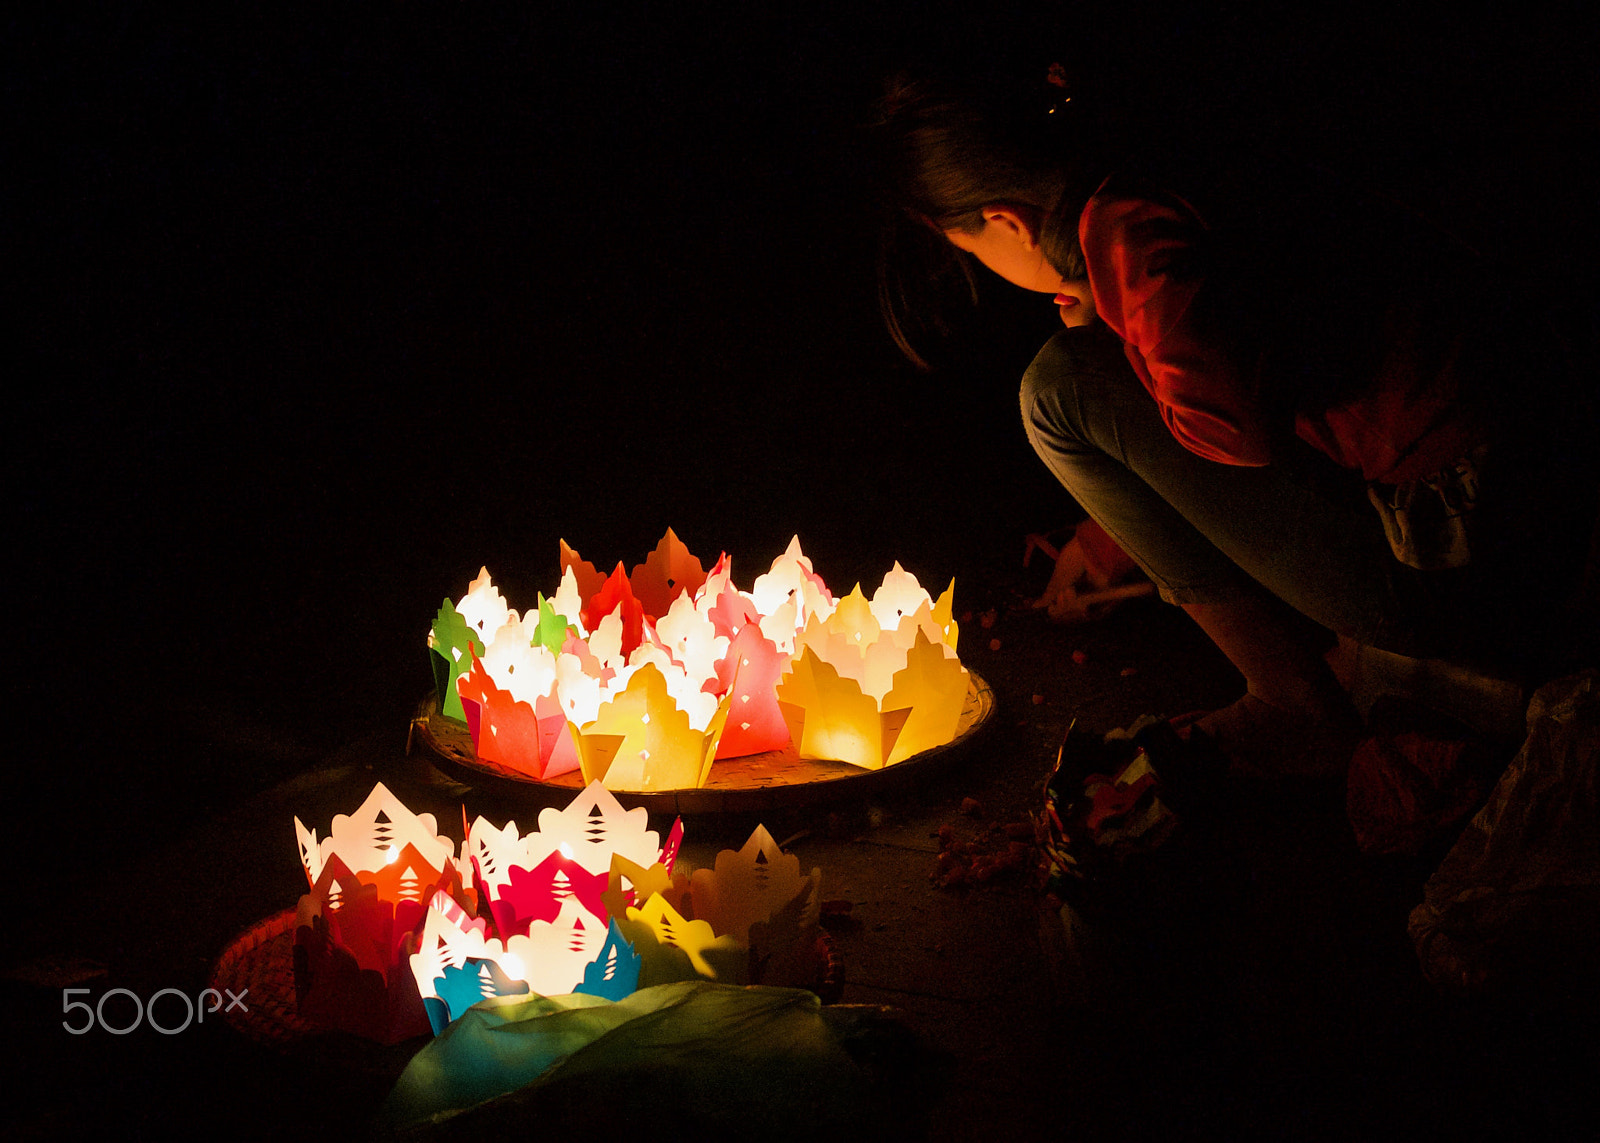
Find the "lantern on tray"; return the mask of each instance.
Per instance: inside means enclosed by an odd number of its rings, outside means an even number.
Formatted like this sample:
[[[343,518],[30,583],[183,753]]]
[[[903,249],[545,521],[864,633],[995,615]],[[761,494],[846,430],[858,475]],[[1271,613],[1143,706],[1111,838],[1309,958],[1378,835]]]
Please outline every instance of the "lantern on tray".
[[[879,769],[954,739],[968,688],[968,675],[956,656],[957,627],[951,615],[953,585],[935,602],[897,562],[869,604],[858,586],[828,616],[814,614],[806,625],[788,672],[775,690],[800,757],[837,759],[870,769]]]
[[[953,739],[967,695],[968,675],[956,656],[956,626],[951,616],[953,586],[936,603],[897,563],[869,603],[859,589],[836,601],[795,540],[746,593],[734,586],[726,553],[708,573],[670,529],[649,557],[629,573],[620,563],[607,576],[562,542],[560,588],[525,617],[510,609],[483,570],[459,602],[442,605],[429,638],[443,713],[466,721],[480,760],[540,781],[581,769],[583,778],[617,790],[656,791],[702,787],[715,760],[794,748],[801,758],[835,759],[876,770]]]

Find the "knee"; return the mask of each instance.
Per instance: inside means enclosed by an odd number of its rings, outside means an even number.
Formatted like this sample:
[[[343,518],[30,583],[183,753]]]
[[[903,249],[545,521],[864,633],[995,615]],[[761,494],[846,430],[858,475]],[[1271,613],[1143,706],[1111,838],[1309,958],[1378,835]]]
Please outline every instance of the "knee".
[[[1043,346],[1023,376],[1020,395],[1023,421],[1035,448],[1093,446],[1093,442],[1117,439],[1116,426],[1124,421],[1154,414],[1154,405],[1148,399],[1130,365],[1121,340],[1098,323],[1092,326],[1060,331]]]
[[[1072,373],[1070,349],[1063,345],[1066,336],[1064,331],[1053,335],[1039,351],[1024,373],[1021,382],[1021,403],[1025,419],[1029,411],[1044,395],[1054,393],[1063,383],[1070,383]]]
[[[1023,424],[1030,438],[1037,446],[1037,433],[1051,418],[1048,413],[1050,407],[1060,405],[1060,390],[1071,383],[1071,371],[1067,364],[1067,355],[1059,345],[1063,338],[1064,331],[1053,336],[1041,349],[1025,371],[1021,380],[1019,399]]]
[[[1040,350],[1022,377],[1019,398],[1024,427],[1035,448],[1085,442],[1088,438],[1083,420],[1084,409],[1093,404],[1093,395],[1107,367],[1105,348],[1083,330],[1063,330],[1052,337]],[[1113,340],[1119,360],[1121,346]]]

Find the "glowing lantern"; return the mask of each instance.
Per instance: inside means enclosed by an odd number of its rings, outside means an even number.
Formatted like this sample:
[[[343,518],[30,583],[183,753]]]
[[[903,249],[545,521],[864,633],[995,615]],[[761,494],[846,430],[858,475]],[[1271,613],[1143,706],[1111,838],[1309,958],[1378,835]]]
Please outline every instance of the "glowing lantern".
[[[757,624],[751,623],[744,626],[730,642],[726,656],[715,664],[719,688],[726,696],[727,713],[716,757],[736,757],[781,748],[790,743],[790,733],[778,704],[775,689],[788,660]]]
[[[675,877],[670,886],[658,881],[646,897],[643,880],[635,883],[643,904],[629,907],[617,925],[641,956],[640,987],[698,976],[722,982],[810,986],[818,977],[817,939],[820,908],[820,870],[801,876],[797,857],[783,854],[765,828],[758,826],[742,849],[720,851],[712,869],[695,870],[686,880]]]
[[[508,995],[496,972],[545,994],[565,993],[581,985],[598,996],[632,981],[640,987],[695,976],[737,983],[807,984],[815,980],[821,872],[801,875],[797,858],[782,853],[766,830],[759,826],[741,850],[720,852],[712,869],[686,872],[676,867],[683,823],[676,821],[663,846],[648,828],[645,809],[625,810],[601,784],[593,783],[564,810],[542,810],[537,831],[521,836],[514,821],[498,828],[480,817],[471,825],[463,851],[501,944],[496,947],[483,924],[440,918],[415,965],[424,994],[444,998],[451,987],[495,988]],[[520,958],[522,973],[506,968],[506,954]]]
[[[541,780],[577,769],[578,761],[573,741],[566,731],[566,714],[557,695],[557,658],[539,639],[549,625],[543,619],[530,630],[512,612],[513,619],[502,627],[481,657],[473,651],[471,669],[459,676],[457,690],[478,757]],[[494,680],[503,679],[508,685],[503,689]]]
[[[601,896],[608,886],[614,859],[619,857],[642,868],[664,861],[670,870],[682,835],[681,821],[676,823],[665,848],[646,826],[647,814],[641,807],[627,812],[603,786],[593,782],[564,810],[546,809],[540,813],[538,831],[520,836],[514,821],[499,829],[480,817],[469,829],[463,852],[472,865],[476,886],[502,934],[525,933],[532,922],[553,922],[567,898],[575,898],[603,923],[610,913]]]
[[[793,651],[793,632],[804,627],[812,614],[826,618],[837,605],[821,577],[814,572],[812,563],[801,551],[797,537],[793,537],[786,552],[776,559],[767,573],[757,578],[750,597],[763,616],[779,615],[787,604],[794,608],[793,621],[787,633],[788,645],[763,623],[763,631],[787,653]]]
[[[585,780],[619,790],[666,791],[704,786],[714,761],[794,747],[802,758],[837,759],[876,769],[950,741],[956,733],[967,692],[968,677],[956,658],[951,589],[936,602],[897,563],[870,602],[858,589],[836,601],[794,540],[747,594],[734,586],[726,553],[708,574],[670,529],[645,562],[626,574],[620,562],[608,576],[561,543],[562,581],[553,599],[539,598],[538,618],[519,619],[482,572],[459,603],[442,607],[430,637],[443,711],[467,721],[480,759],[543,781],[578,768]]]
[[[498,828],[480,817],[470,826],[462,852],[472,866],[474,882],[498,936],[490,937],[487,919],[472,919],[445,897],[436,899],[411,968],[436,1031],[481,997],[531,991],[544,995],[563,995],[575,991],[617,1000],[637,987],[641,961],[612,918],[629,907],[639,886],[668,886],[682,835],[682,821],[675,822],[664,847],[648,828],[645,809],[625,810],[603,786],[594,782],[563,810],[541,811],[538,830],[521,836],[514,821]]]
[[[586,994],[615,1001],[637,989],[640,961],[614,924],[597,922],[569,904],[555,923],[504,939],[490,938],[484,921],[472,918],[441,894],[428,914],[419,950],[409,958],[410,968],[435,1034],[473,1005],[489,996]]]
[[[709,616],[697,609],[694,600],[686,594],[678,597],[666,614],[656,624],[657,637],[671,658],[682,665],[685,674],[691,678],[708,679],[716,676],[718,663],[726,653],[729,640],[724,636],[719,636]]]
[[[797,644],[798,652],[775,692],[801,758],[833,758],[874,770],[951,741],[955,735],[968,687],[968,675],[955,656],[956,626],[951,617],[953,585],[936,604],[897,563],[870,604],[857,586],[826,618],[814,614]]]
[[[632,590],[647,614],[653,617],[665,615],[680,595],[693,596],[704,583],[707,573],[669,527],[656,548],[641,565],[635,567],[629,577]]]
[[[300,856],[311,890],[301,901],[294,964],[302,1015],[320,1023],[391,1043],[432,1028],[436,1033],[487,997],[581,995],[602,1003],[620,1001],[645,985],[700,976],[724,982],[811,986],[821,979],[817,947],[820,874],[801,875],[797,858],[784,854],[760,826],[741,850],[719,853],[713,869],[691,872],[677,867],[683,822],[676,821],[662,845],[643,808],[625,810],[603,786],[594,782],[565,808],[541,811],[538,830],[523,836],[512,821],[499,828],[480,817],[469,826],[459,865],[452,841],[439,836],[432,815],[412,813],[379,783],[355,814],[337,816],[326,840],[295,819]],[[460,870],[469,865],[476,892],[464,890]]]
[[[688,712],[680,709],[669,692],[664,674],[652,663],[646,663],[635,672],[624,690],[599,708],[596,719],[575,732],[584,780],[623,790],[669,790],[702,786],[715,756],[728,715],[729,701],[717,705],[710,720],[696,728]]]
[[[311,891],[299,901],[295,939],[296,989],[301,1015],[319,1023],[390,1043],[427,1030],[427,1020],[406,966],[435,896],[466,897],[454,861],[454,842],[439,836],[432,815],[414,815],[380,783],[354,815],[335,817],[329,837],[319,842],[314,832],[295,819],[301,859]]]

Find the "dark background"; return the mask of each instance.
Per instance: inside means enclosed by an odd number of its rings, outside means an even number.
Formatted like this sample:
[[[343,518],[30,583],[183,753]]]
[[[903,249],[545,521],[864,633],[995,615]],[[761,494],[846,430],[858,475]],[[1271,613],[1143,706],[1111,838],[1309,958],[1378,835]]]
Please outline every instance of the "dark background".
[[[877,580],[896,558],[934,587],[1020,555],[1023,533],[1064,523],[1072,506],[1035,463],[1016,424],[1015,379],[1055,321],[1050,304],[995,283],[922,375],[900,360],[876,317],[873,216],[860,184],[855,139],[885,71],[919,54],[1014,55],[1025,68],[1060,59],[1089,78],[1128,128],[1312,158],[1410,202],[1534,283],[1563,327],[1582,340],[1594,332],[1595,59],[1581,5],[1477,7],[1448,21],[1341,6],[968,4],[894,1],[830,13],[827,6],[571,3],[334,5],[312,12],[234,3],[189,20],[150,4],[7,18],[5,197],[11,393],[6,414],[13,532],[10,644],[18,715],[7,753],[26,839],[68,817],[85,824],[68,862],[110,844],[133,815],[153,829],[272,783],[364,728],[403,723],[429,683],[422,642],[435,608],[486,564],[516,607],[555,585],[559,537],[601,566],[639,562],[669,525],[708,563],[726,549],[744,586],[796,535],[836,591]],[[1509,277],[1484,281],[1483,320],[1493,321]]]

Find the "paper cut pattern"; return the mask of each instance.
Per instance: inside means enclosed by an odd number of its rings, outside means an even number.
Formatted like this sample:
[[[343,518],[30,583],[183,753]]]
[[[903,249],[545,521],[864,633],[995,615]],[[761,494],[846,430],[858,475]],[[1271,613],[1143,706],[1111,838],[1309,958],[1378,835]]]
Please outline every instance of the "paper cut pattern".
[[[750,622],[731,639],[726,656],[717,662],[716,669],[720,692],[726,695],[728,711],[717,753],[717,758],[741,756],[780,749],[790,743],[790,733],[778,704],[775,688],[782,675],[788,659],[763,632],[759,625]]]
[[[905,709],[909,712],[886,763],[891,764],[949,743],[955,737],[969,686],[968,673],[958,660],[930,642],[925,632],[918,629],[912,650],[907,654],[905,667],[894,675],[891,688],[880,704],[885,709]]]
[[[777,688],[777,697],[801,758],[834,758],[870,769],[891,765],[954,739],[970,681],[955,654],[956,624],[949,617],[953,587],[935,604],[897,563],[870,604],[857,586],[826,619],[814,615],[801,636],[787,674]]]
[[[532,993],[555,996],[579,991],[611,1000],[620,999],[637,988],[640,960],[614,924],[599,921],[569,897],[553,922],[533,922],[528,932],[500,939],[487,936],[481,924],[452,909],[448,900],[438,902],[429,910],[419,950],[409,958],[411,972],[435,1033],[485,997]]]
[[[628,908],[642,903],[653,896],[659,896],[679,912],[692,911],[690,892],[690,875],[688,871],[675,871],[662,861],[647,868],[636,865],[620,855],[614,855],[607,888],[602,897],[607,916],[626,917]]]
[[[740,851],[725,850],[719,853],[712,870],[696,870],[691,879],[695,915],[709,923],[718,934],[745,934],[754,923],[768,921],[774,914],[803,896],[802,923],[816,925],[820,912],[820,870],[813,869],[808,877],[801,874],[798,857],[784,854],[764,826],[758,826]]]
[[[454,842],[438,835],[436,819],[430,814],[414,814],[380,782],[352,815],[336,815],[327,838],[319,842],[314,830],[307,829],[297,817],[294,821],[302,864],[309,883],[315,885],[321,877],[323,867],[331,857],[339,857],[347,869],[358,875],[378,872],[389,868],[404,849],[411,848],[430,869],[438,873],[448,867],[455,852]]]
[[[837,605],[821,576],[817,575],[810,560],[801,553],[798,537],[794,537],[785,553],[774,561],[769,571],[756,579],[751,595],[752,601],[763,616],[776,616],[787,604],[793,608],[792,623],[786,635],[788,646],[770,631],[766,632],[786,654],[792,653],[793,633],[803,629],[811,616],[816,613],[826,617]]]
[[[454,842],[438,836],[432,815],[412,813],[379,783],[355,814],[335,816],[329,837],[319,842],[314,832],[295,819],[301,862],[311,888],[298,904],[294,949],[296,990],[300,1013],[312,1021],[390,1044],[427,1030],[426,1015],[406,968],[428,914],[428,903],[440,895],[469,904],[454,858]]]
[[[836,759],[868,769],[879,769],[885,765],[910,711],[904,709],[881,712],[877,701],[862,692],[859,681],[841,677],[840,672],[810,648],[805,648],[777,689],[777,696],[800,758]]]
[[[409,958],[411,973],[435,1032],[483,997],[529,992],[561,996],[576,990],[615,1001],[636,989],[643,961],[615,922],[605,894],[614,881],[620,893],[614,899],[625,910],[639,887],[668,884],[682,837],[682,821],[676,821],[663,847],[643,808],[626,810],[598,782],[583,790],[566,808],[541,811],[538,830],[523,836],[513,821],[500,828],[481,817],[469,825],[462,852],[481,902],[480,916],[474,918],[449,895],[435,895],[416,951]],[[627,890],[613,870],[619,868],[633,876]]]
[[[620,624],[620,653],[625,657],[635,650],[643,637],[645,613],[643,607],[634,594],[620,562],[580,613],[586,629],[597,631],[602,620],[609,616],[615,616]]]
[[[568,730],[566,713],[555,694],[556,670],[555,659],[541,646],[548,663],[549,690],[526,701],[519,700],[514,692],[497,688],[490,671],[474,653],[471,668],[458,679],[459,698],[478,758],[543,781],[577,769],[579,762],[575,742]],[[525,673],[533,673],[539,661],[533,657],[531,646]]]
[[[523,618],[510,608],[483,570],[459,602],[441,607],[429,639],[443,713],[466,721],[481,759],[540,781],[579,769],[585,779],[623,790],[660,791],[703,786],[715,760],[793,747],[804,757],[838,759],[872,769],[892,764],[953,739],[966,696],[967,676],[957,657],[952,585],[936,601],[897,563],[869,601],[859,586],[843,599],[835,599],[794,540],[747,593],[736,588],[725,552],[708,573],[670,528],[643,563],[602,573],[562,541],[560,588]]]
[[[569,989],[601,972],[600,959],[617,962],[616,978],[643,986],[693,975],[722,981],[803,984],[807,979],[769,978],[760,973],[814,972],[821,871],[802,875],[797,858],[783,853],[766,830],[758,827],[741,850],[720,852],[712,869],[686,871],[676,862],[684,826],[676,820],[664,844],[648,826],[644,809],[625,810],[601,784],[592,782],[567,808],[541,811],[538,831],[522,836],[513,821],[500,828],[481,818],[471,824],[462,853],[471,866],[483,908],[508,951],[554,959],[563,944],[582,949],[588,964],[565,985]],[[574,955],[549,977],[522,976],[537,991],[576,971],[579,957]],[[613,923],[624,948],[600,949]]]
[[[482,641],[474,638],[472,631],[447,597],[442,603],[428,638],[437,692],[441,697],[441,712],[453,718],[465,719],[457,688],[458,677],[470,669],[473,652],[482,653],[486,647]]]
[[[626,810],[604,786],[592,783],[562,810],[548,808],[541,810],[538,819],[538,834],[528,839],[529,853],[538,857],[567,845],[583,867],[593,872],[609,871],[612,854],[619,853],[638,863],[651,863],[661,858],[663,851],[658,834],[648,829],[648,812],[641,806]],[[668,837],[681,837],[681,822],[677,822]]]
[[[467,825],[459,862],[452,841],[438,835],[433,815],[413,813],[379,783],[355,813],[336,816],[326,839],[295,818],[299,855],[310,889],[300,901],[294,951],[297,995],[303,1017],[390,1044],[433,1028],[436,1034],[486,998],[580,994],[614,1003],[649,985],[692,978],[809,987],[819,980],[818,933],[820,871],[802,875],[797,858],[783,853],[763,826],[738,850],[719,853],[712,868],[691,872],[678,861],[684,826],[676,820],[663,845],[643,809],[625,810],[600,783],[592,783],[564,808],[542,810],[537,831],[523,835],[513,821],[499,827],[481,817]]]
[[[782,853],[766,829],[758,826],[741,850],[719,852],[712,869],[695,870],[686,878],[675,874],[669,888],[651,880],[651,895],[638,907],[628,907],[618,926],[641,956],[640,988],[696,976],[723,982],[814,987],[822,970],[819,956],[820,870],[802,876],[797,858]]]
[[[595,720],[575,733],[584,780],[626,790],[669,790],[701,787],[712,763],[728,714],[728,701],[719,705],[709,725],[697,730],[668,693],[666,679],[656,665],[647,663],[636,672],[624,690],[602,705]]]
[[[723,983],[748,983],[747,956],[744,943],[730,935],[718,936],[707,921],[686,919],[660,896],[651,896],[642,908],[628,908],[626,919],[618,922],[619,928],[639,952],[641,959],[640,979],[642,988],[698,976]]]
[[[537,618],[534,640],[535,644],[543,647],[553,655],[559,655],[567,639],[570,624],[565,616],[558,612],[553,601],[540,594],[537,598]]]
[[[641,565],[634,567],[630,577],[631,589],[647,614],[655,617],[664,616],[680,595],[692,596],[704,584],[706,573],[698,559],[692,555],[670,527],[656,548]]]
[[[513,978],[513,972],[520,974],[521,964],[513,958],[509,962],[512,973],[500,964],[506,953],[502,942],[487,940],[485,923],[471,917],[447,896],[437,895],[431,903],[418,950],[409,957],[409,966],[435,1035],[474,1004],[488,996],[525,994],[530,991],[525,981]]]
[[[608,874],[593,874],[559,852],[553,852],[531,870],[516,865],[489,901],[497,929],[504,933],[525,933],[533,922],[554,923],[568,899],[573,899],[595,916],[604,919],[608,914],[602,898],[608,883]]]
[[[617,856],[638,867],[648,867],[663,859],[658,834],[647,829],[648,814],[642,807],[627,811],[599,783],[592,783],[563,810],[548,808],[540,813],[537,830],[522,837],[514,821],[499,829],[481,817],[471,825],[463,849],[478,888],[501,934],[524,933],[533,921],[554,921],[566,899],[573,896],[602,923],[610,915],[603,898]],[[668,839],[675,846],[683,831],[679,821]]]
[[[563,539],[560,543],[560,564],[564,582],[569,575],[574,581],[577,596],[581,604],[585,604],[600,591],[607,577],[596,569],[593,564],[583,560]]]
[[[470,825],[463,848],[480,898],[505,951],[517,956],[522,971],[511,974],[542,994],[562,994],[582,987],[603,996],[637,984],[638,956],[610,923],[615,913],[606,892],[617,880],[620,894],[612,899],[624,908],[632,902],[631,889],[621,889],[614,868],[634,871],[634,885],[667,884],[682,836],[682,820],[675,823],[663,848],[642,807],[626,811],[602,785],[593,782],[564,809],[547,808],[540,813],[537,831],[521,836],[514,821],[499,828],[481,817]],[[476,950],[456,957],[457,962],[468,956],[495,958]]]
[[[470,958],[459,965],[447,964],[432,982],[433,994],[421,996],[435,1035],[440,1032],[469,1008],[488,996],[525,995],[530,991],[525,982],[512,981],[494,960]]]
[[[501,594],[493,584],[486,567],[481,567],[479,574],[471,583],[466,594],[456,604],[456,609],[476,638],[487,640],[506,623],[510,616],[510,610]]]
[[[600,951],[586,968],[582,982],[574,988],[573,992],[595,996],[614,1001],[622,999],[638,989],[642,960],[633,947],[623,936],[613,916],[608,922],[606,938]]]

